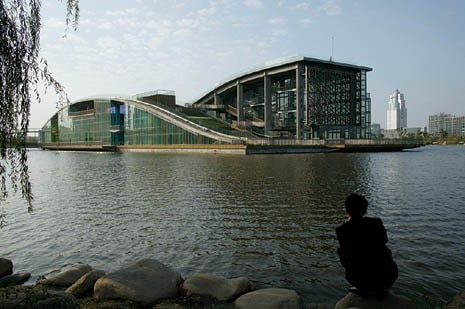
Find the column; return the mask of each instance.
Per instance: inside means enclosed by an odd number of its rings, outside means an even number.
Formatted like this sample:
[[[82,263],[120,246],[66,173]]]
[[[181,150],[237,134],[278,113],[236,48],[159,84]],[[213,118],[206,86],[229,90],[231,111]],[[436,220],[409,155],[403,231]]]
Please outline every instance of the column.
[[[243,110],[243,86],[238,79],[237,84],[237,117],[238,125],[241,126],[240,121],[241,123],[244,119]]]
[[[222,105],[222,99],[220,95],[216,93],[214,95],[214,105]]]
[[[303,139],[303,126],[304,122],[303,113],[304,108],[303,104],[304,98],[304,89],[303,85],[305,70],[304,72],[304,67],[302,64],[298,64],[296,71],[296,139]]]
[[[268,135],[272,128],[272,114],[271,93],[271,78],[266,72],[264,75],[264,111],[265,131],[265,135]]]

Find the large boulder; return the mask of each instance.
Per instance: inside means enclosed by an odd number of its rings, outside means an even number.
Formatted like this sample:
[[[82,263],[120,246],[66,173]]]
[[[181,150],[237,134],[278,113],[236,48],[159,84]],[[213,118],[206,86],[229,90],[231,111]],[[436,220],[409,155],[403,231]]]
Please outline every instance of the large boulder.
[[[375,297],[363,298],[356,294],[351,292],[349,292],[346,296],[337,302],[335,309],[355,308],[374,309],[414,309],[415,307],[413,303],[406,299],[389,293],[381,299]]]
[[[454,298],[447,304],[446,309],[456,309],[465,308],[465,291],[462,291],[454,296]]]
[[[94,287],[95,283],[97,280],[105,275],[105,272],[101,270],[93,270],[89,272],[88,272],[67,289],[66,292],[78,297],[84,296],[93,292]]]
[[[151,305],[164,298],[169,298],[176,297],[178,293],[178,287],[182,280],[181,275],[176,271],[156,260],[150,259],[145,259],[102,277],[95,282],[94,291],[94,298],[98,300],[113,299],[125,299],[137,302],[145,306]]]
[[[185,280],[181,287],[183,293],[188,296],[194,295],[209,296],[221,301],[230,301],[243,294],[249,290],[250,283],[248,279],[244,277],[229,279],[222,278],[211,274],[202,273],[198,274],[195,274]]]
[[[79,279],[84,275],[92,270],[92,267],[86,264],[79,263],[66,266],[62,270],[53,272],[45,277],[45,279],[39,280],[39,283],[44,285],[51,286],[64,287],[68,287],[75,283]]]
[[[293,290],[278,288],[269,288],[265,289],[261,289],[256,291],[250,292],[239,297],[234,303],[238,308],[245,309],[282,309],[286,308],[287,309],[300,308],[300,298],[298,294]]]
[[[26,272],[21,272],[5,276],[0,278],[0,288],[11,286],[21,285],[27,281],[30,278],[31,274]]]
[[[13,273],[13,264],[11,260],[3,258],[0,258],[0,278],[10,275]]]

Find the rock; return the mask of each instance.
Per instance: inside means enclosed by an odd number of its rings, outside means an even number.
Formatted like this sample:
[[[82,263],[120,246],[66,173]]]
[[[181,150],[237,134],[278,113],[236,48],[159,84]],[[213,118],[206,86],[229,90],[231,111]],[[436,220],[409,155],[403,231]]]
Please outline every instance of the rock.
[[[178,291],[178,287],[182,280],[181,275],[167,266],[156,260],[150,259],[146,259],[109,274],[97,280],[94,287],[94,298],[98,300],[113,299],[124,299],[134,301],[140,303],[145,306],[151,305],[164,298],[171,298],[177,296]]]
[[[11,286],[21,285],[27,281],[30,278],[31,274],[26,272],[20,272],[12,275],[8,275],[1,278],[0,279],[0,288]]]
[[[83,296],[87,294],[91,294],[93,291],[95,282],[100,278],[105,275],[105,272],[101,270],[93,270],[89,272],[88,272],[67,289],[66,292],[71,294],[77,297]]]
[[[462,291],[454,296],[452,300],[447,304],[446,309],[454,309],[465,308],[465,291]]]
[[[262,308],[271,309],[275,309],[284,308],[289,309],[296,308],[300,308],[300,297],[295,291],[287,289],[277,288],[269,288],[265,289],[261,289],[256,291],[250,292],[239,297],[234,303],[238,307],[242,309],[258,309]]]
[[[73,284],[85,274],[92,270],[92,267],[86,264],[78,263],[76,264],[68,265],[61,270],[50,274],[44,279],[39,281],[40,284],[51,286],[69,287]]]
[[[7,287],[0,289],[0,308],[9,308],[22,309],[37,308],[35,309],[44,308],[55,308],[66,309],[77,308],[77,303],[70,296],[64,297],[64,295],[54,294],[49,293],[45,287],[45,286],[22,286]]]
[[[384,298],[380,300],[375,297],[365,299],[350,291],[346,296],[337,302],[335,309],[356,308],[373,309],[377,309],[381,308],[386,309],[411,309],[415,308],[414,304],[408,300],[394,295],[392,293],[388,293]]]
[[[215,309],[238,309],[233,303],[220,301],[214,298],[207,296],[200,296],[196,295],[191,297],[183,296],[179,296],[175,298],[165,299],[155,304],[152,309],[179,309],[183,308],[194,309],[202,309],[206,308]]]
[[[250,283],[247,278],[242,277],[231,279],[227,279],[204,273],[202,274],[195,274],[185,280],[181,287],[182,292],[188,296],[195,295],[209,296],[221,301],[230,301],[243,294],[249,290]]]
[[[10,275],[13,273],[13,265],[12,261],[4,258],[0,258],[0,278]]]
[[[43,309],[56,308],[78,309],[79,306],[74,296],[62,291],[58,291],[48,290],[48,297],[45,299],[37,302],[34,307],[35,308]]]

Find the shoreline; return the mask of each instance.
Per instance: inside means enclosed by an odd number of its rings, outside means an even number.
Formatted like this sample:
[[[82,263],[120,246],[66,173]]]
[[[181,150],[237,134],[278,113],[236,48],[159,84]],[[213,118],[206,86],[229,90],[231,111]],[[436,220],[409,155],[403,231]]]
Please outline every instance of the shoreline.
[[[37,305],[46,307],[53,306],[60,308],[85,308],[89,309],[108,308],[157,308],[162,309],[179,308],[267,308],[258,304],[275,299],[278,308],[299,308],[320,309],[335,308],[339,309],[352,307],[356,304],[366,303],[369,309],[382,305],[386,308],[415,308],[419,307],[456,309],[465,305],[465,292],[459,292],[447,303],[438,303],[424,295],[424,299],[431,301],[425,304],[421,299],[416,301],[395,295],[390,292],[382,300],[372,299],[364,299],[351,292],[329,303],[303,303],[300,295],[292,289],[276,288],[265,288],[253,283],[250,279],[242,277],[236,278],[224,278],[208,273],[196,273],[184,279],[176,270],[155,260],[147,259],[125,266],[114,272],[107,274],[101,270],[94,270],[90,265],[81,263],[71,264],[46,274],[39,276],[37,281],[29,285],[28,280],[32,276],[28,273],[13,273],[13,263],[9,260],[0,257],[0,307],[9,307],[26,308]],[[166,291],[159,295],[153,296],[156,289]],[[138,282],[143,277],[144,282]],[[147,290],[147,285],[153,288]],[[134,293],[127,293],[129,289]]]

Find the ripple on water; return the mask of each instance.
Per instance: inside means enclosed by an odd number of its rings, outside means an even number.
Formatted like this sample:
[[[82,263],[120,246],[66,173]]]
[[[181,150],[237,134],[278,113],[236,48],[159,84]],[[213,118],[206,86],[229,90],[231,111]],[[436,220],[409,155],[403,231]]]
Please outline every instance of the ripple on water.
[[[12,259],[16,270],[31,271],[34,278],[64,264],[80,261],[89,263],[96,268],[112,271],[124,264],[146,257],[156,258],[180,270],[184,276],[197,272],[211,272],[225,276],[246,276],[265,286],[289,287],[297,290],[306,303],[321,302],[332,303],[344,295],[348,286],[335,251],[337,246],[334,230],[345,218],[343,202],[348,193],[355,191],[365,194],[370,202],[369,215],[382,217],[390,238],[389,245],[399,266],[400,276],[394,287],[396,293],[409,297],[418,297],[422,294],[432,295],[442,300],[450,299],[458,290],[464,290],[465,262],[459,252],[464,252],[465,209],[463,205],[465,194],[463,178],[465,167],[455,163],[464,161],[465,153],[459,148],[426,147],[416,152],[358,154],[322,154],[266,156],[110,154],[30,152],[30,170],[35,195],[34,212],[29,215],[19,198],[11,198],[2,204],[9,223],[0,233],[2,255]]]

